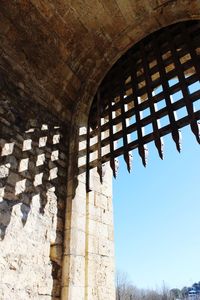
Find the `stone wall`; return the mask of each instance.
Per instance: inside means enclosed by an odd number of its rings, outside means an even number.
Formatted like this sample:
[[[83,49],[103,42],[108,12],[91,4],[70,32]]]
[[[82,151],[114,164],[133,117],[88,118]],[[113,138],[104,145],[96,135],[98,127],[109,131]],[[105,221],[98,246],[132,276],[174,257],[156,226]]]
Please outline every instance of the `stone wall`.
[[[104,167],[103,185],[100,183],[100,179],[96,169],[90,170],[90,192],[86,194],[86,188],[85,184],[86,176],[84,167],[86,162],[86,144],[85,140],[86,134],[86,127],[82,126],[79,130],[78,168],[79,174],[76,181],[74,179],[74,167],[70,169],[71,179],[68,180],[68,191],[66,217],[65,230],[65,238],[62,280],[62,300],[115,300],[114,251],[113,216],[112,195],[112,172],[108,163]],[[71,145],[70,150],[72,155],[76,148]]]
[[[0,299],[59,299],[61,280],[62,243],[64,238],[62,273],[62,300],[111,300],[115,299],[114,286],[114,262],[111,175],[108,170],[103,186],[94,170],[91,177],[92,191],[87,195],[85,191],[85,171],[76,178],[78,170],[77,161],[85,158],[76,150],[78,133],[72,132],[87,124],[87,117],[96,91],[101,81],[118,58],[137,42],[150,33],[163,27],[179,21],[200,18],[200,0],[148,0],[138,1],[126,0],[96,1],[92,0],[72,1],[33,0],[15,1],[2,0],[0,15],[0,65],[5,74],[0,77],[0,219]],[[70,154],[65,152],[68,147],[67,139],[70,127]],[[70,126],[59,122],[53,115],[57,116],[65,122],[71,122]],[[5,80],[5,76],[15,83],[15,87]],[[64,217],[66,198],[67,209]],[[71,149],[73,142],[76,149]]]
[[[111,172],[108,166],[102,186],[95,170],[91,171],[91,192],[87,195],[85,185],[85,169],[86,131],[78,127],[74,132],[70,126],[61,122],[38,103],[33,101],[21,84],[14,85],[5,75],[0,77],[0,219],[0,300],[7,300],[14,299],[19,300],[31,299],[48,300],[62,299],[67,300],[115,300],[114,273],[114,250]],[[69,136],[74,137],[68,140]]]
[[[34,91],[34,96],[37,101],[57,112],[64,120],[68,118],[71,112],[79,114],[79,110],[84,110],[87,115],[97,88],[106,74],[119,57],[138,41],[152,32],[170,24],[183,20],[200,19],[200,0],[144,0],[140,1],[126,0],[89,0],[73,1],[61,0],[57,1],[49,0],[31,0],[15,1],[1,0],[0,23],[0,62],[9,74],[23,82],[27,91]]]
[[[0,296],[0,300],[55,299],[60,299],[61,268],[62,260],[64,217],[65,210],[67,173],[67,124],[62,124],[38,104],[34,103],[23,91],[23,85],[15,87],[1,76],[0,95]]]
[[[87,201],[87,223],[86,232],[87,236],[86,253],[87,281],[86,285],[87,287],[86,300],[94,299],[95,300],[104,299],[115,300],[115,270],[114,247],[113,209],[112,196],[112,173],[108,162],[105,167],[107,172],[104,176],[104,182],[102,186],[99,181],[99,175],[95,171],[91,174],[92,178],[91,187],[92,191],[89,193]]]

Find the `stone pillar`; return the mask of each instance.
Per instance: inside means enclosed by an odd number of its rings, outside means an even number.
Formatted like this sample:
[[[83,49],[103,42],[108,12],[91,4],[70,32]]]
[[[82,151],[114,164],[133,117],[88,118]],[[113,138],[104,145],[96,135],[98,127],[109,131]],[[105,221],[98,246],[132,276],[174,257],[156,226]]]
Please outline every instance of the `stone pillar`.
[[[77,178],[77,186],[73,192],[74,180],[72,176],[68,183],[68,191],[72,191],[68,194],[67,203],[65,234],[65,244],[63,264],[63,270],[62,295],[61,300],[115,300],[114,269],[114,246],[113,223],[112,192],[112,175],[109,165],[105,165],[106,171],[101,185],[99,177],[95,169],[90,172],[90,184],[91,192],[86,193],[85,176],[85,168],[81,166],[85,166],[85,155],[86,143],[84,138],[79,144],[79,174]],[[79,133],[79,137],[83,137],[86,133],[86,129],[82,128]],[[74,149],[72,146],[72,156],[74,156]]]
[[[86,299],[102,300],[104,299],[111,300],[115,299],[114,270],[114,244],[113,221],[112,192],[112,174],[109,165],[106,165],[106,171],[103,184],[101,186],[99,176],[95,170],[91,174],[91,191],[87,196],[86,201],[87,209],[86,240]]]

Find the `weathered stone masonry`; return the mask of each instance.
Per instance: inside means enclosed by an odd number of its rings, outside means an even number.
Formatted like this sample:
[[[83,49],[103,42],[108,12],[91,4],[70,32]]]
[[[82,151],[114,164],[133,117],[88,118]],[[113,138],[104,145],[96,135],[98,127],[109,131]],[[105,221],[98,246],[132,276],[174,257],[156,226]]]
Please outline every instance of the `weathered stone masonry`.
[[[30,96],[25,95],[24,90],[15,87],[3,78],[1,80],[0,103],[0,227],[0,300],[17,299],[60,299],[61,269],[62,259],[63,237],[64,220],[66,196],[67,144],[67,124],[63,124],[39,105],[31,101]]]
[[[0,228],[1,232],[0,251],[0,300],[44,299],[81,300],[115,300],[114,273],[114,257],[111,175],[107,170],[102,186],[95,171],[91,173],[91,193],[86,195],[85,188],[84,151],[86,130],[89,111],[100,82],[116,61],[133,45],[152,32],[178,21],[200,18],[200,0],[145,0],[141,1],[125,0],[72,0],[0,0],[0,174]]]

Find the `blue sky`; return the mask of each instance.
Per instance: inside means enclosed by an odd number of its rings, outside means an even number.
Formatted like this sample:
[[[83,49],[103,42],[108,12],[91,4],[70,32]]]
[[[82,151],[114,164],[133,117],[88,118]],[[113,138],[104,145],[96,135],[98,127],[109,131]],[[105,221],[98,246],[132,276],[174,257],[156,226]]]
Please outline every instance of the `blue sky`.
[[[146,168],[143,167],[139,155],[134,151],[133,169],[130,175],[127,171],[123,158],[120,158],[120,166],[117,179],[113,180],[114,204],[116,268],[128,273],[131,282],[135,285],[142,288],[152,288],[161,287],[164,281],[169,288],[188,286],[196,281],[200,281],[200,182],[199,178],[200,156],[200,147],[196,141],[189,127],[182,128],[182,150],[181,154],[178,153],[170,135],[164,137],[165,147],[163,162],[159,157],[156,149],[153,143],[148,144],[149,151],[148,164]]]

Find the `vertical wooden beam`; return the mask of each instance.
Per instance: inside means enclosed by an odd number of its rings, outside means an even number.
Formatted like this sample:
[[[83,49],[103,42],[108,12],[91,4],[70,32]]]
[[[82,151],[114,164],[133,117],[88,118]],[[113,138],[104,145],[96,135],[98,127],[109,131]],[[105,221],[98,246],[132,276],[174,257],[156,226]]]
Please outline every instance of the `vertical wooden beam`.
[[[137,126],[138,144],[138,150],[139,154],[141,157],[143,165],[146,167],[147,161],[147,151],[146,144],[145,146],[143,140],[143,135],[141,123],[141,119],[139,105],[138,93],[137,76],[137,71],[136,71],[134,63],[133,62],[131,69],[131,79],[133,98],[133,104],[135,108],[135,114]]]
[[[151,114],[152,124],[154,135],[154,142],[159,154],[160,158],[163,159],[163,143],[160,136],[158,124],[157,116],[154,104],[153,94],[153,90],[151,88],[152,82],[150,74],[149,66],[147,60],[147,55],[145,52],[145,47],[142,41],[140,44],[140,47],[142,58],[144,70],[144,74],[146,83],[148,99],[149,106]]]
[[[110,144],[110,165],[113,172],[114,179],[115,177],[116,179],[116,168],[115,163],[114,150],[114,146],[113,129],[113,120],[112,111],[113,113],[112,106],[112,98],[109,98],[109,104],[108,102],[109,108],[109,128]]]
[[[131,170],[131,164],[130,157],[128,149],[128,136],[126,123],[125,110],[124,95],[124,91],[122,86],[120,94],[120,99],[121,115],[121,119],[123,135],[123,140],[124,154],[123,154],[125,162],[126,162],[128,171],[129,173]]]
[[[98,154],[98,160],[97,167],[97,171],[100,177],[100,181],[101,183],[103,182],[102,171],[102,162],[101,139],[101,102],[100,87],[97,92],[97,121],[98,131],[97,136],[98,142],[97,140],[98,146],[98,150],[97,148]]]
[[[174,114],[170,96],[169,85],[168,79],[166,73],[164,64],[162,59],[162,55],[160,49],[160,47],[154,37],[152,40],[152,42],[153,48],[156,54],[156,58],[158,63],[158,67],[160,75],[164,93],[166,104],[168,112],[168,116],[170,121],[171,131],[172,137],[176,145],[177,150],[180,152],[181,150],[181,143],[180,135],[176,122]]]

